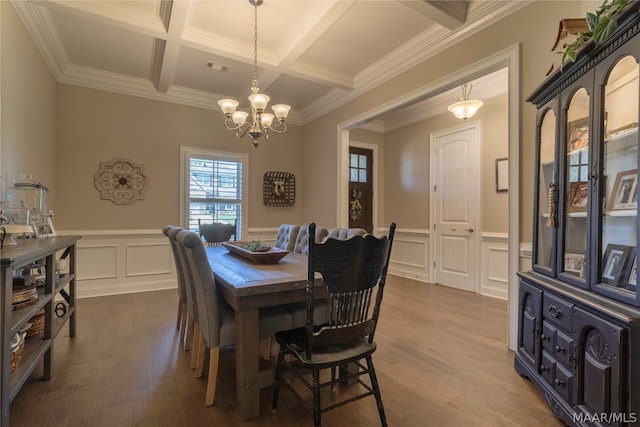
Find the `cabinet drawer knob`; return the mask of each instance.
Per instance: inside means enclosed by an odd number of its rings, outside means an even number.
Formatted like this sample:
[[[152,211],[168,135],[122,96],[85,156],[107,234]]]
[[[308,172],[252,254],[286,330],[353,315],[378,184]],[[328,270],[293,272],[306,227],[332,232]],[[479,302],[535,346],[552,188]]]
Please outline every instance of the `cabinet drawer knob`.
[[[562,315],[562,310],[558,308],[558,307],[554,305],[550,305],[548,309],[549,314],[553,317],[557,319],[559,319]]]
[[[556,352],[564,352],[565,350],[565,348],[560,346],[556,346],[555,349]]]
[[[542,341],[546,341],[549,340],[549,337],[543,334],[541,336]]]
[[[554,382],[555,385],[558,386],[564,385],[564,382],[558,379],[555,379]]]
[[[545,372],[549,370],[546,366],[542,365],[541,364],[540,368],[542,372]]]

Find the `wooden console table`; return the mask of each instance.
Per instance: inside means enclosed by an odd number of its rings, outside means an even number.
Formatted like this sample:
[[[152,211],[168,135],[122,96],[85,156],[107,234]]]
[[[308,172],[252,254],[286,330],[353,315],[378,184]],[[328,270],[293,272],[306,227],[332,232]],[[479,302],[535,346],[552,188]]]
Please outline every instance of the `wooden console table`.
[[[65,324],[69,320],[69,336],[75,336],[76,330],[75,304],[76,300],[76,243],[80,236],[64,236],[42,239],[20,239],[18,245],[4,247],[0,252],[1,281],[0,304],[1,313],[0,350],[0,427],[9,427],[9,408],[11,402],[43,357],[43,379],[48,380],[52,376],[53,340]],[[32,264],[37,263],[45,267],[45,286],[38,289],[39,298],[36,304],[12,312],[13,271]],[[45,324],[43,336],[31,338],[26,341],[23,355],[16,369],[10,373],[10,338],[17,332],[43,307],[45,311]],[[55,277],[55,262],[58,252],[68,260],[68,272]],[[59,318],[55,313],[56,297],[59,293],[64,298],[66,307],[66,313]]]

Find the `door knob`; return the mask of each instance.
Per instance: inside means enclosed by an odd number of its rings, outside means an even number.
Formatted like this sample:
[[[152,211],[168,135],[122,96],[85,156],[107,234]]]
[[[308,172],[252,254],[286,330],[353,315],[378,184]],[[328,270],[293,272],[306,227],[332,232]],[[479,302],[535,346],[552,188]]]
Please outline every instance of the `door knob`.
[[[467,231],[471,233],[475,231],[474,230],[473,228],[469,228],[464,230]]]

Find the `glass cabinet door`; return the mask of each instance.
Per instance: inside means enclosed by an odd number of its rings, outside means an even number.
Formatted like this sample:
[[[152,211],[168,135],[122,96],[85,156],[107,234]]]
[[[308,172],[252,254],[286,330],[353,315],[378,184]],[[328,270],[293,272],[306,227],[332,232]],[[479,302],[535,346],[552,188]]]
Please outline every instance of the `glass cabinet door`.
[[[567,122],[564,147],[566,155],[564,190],[564,224],[563,242],[564,254],[561,273],[563,277],[579,286],[586,287],[588,227],[589,223],[588,206],[590,190],[589,183],[589,149],[590,141],[589,116],[590,96],[584,88],[579,88],[571,97],[567,111]]]
[[[557,120],[555,110],[548,109],[541,114],[538,124],[537,132],[539,145],[538,150],[538,187],[537,214],[536,232],[534,269],[552,275],[555,244],[553,244],[556,237],[557,217],[556,211],[557,185],[556,150]]]
[[[601,264],[598,289],[605,289],[605,293],[623,300],[636,301],[637,228],[638,140],[638,112],[639,92],[638,79],[639,67],[634,56],[624,56],[611,67],[604,86],[604,120],[603,169],[604,183],[601,184],[604,194],[602,201]]]

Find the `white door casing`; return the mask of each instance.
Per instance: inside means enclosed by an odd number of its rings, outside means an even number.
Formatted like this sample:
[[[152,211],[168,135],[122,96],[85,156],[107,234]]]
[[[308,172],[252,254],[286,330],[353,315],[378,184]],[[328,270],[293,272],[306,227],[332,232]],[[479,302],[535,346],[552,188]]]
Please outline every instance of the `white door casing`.
[[[478,272],[477,265],[478,259],[480,196],[480,145],[481,141],[480,122],[476,121],[431,134],[431,170],[432,194],[431,213],[433,232],[432,246],[433,262],[432,266],[434,282],[455,288],[474,292],[478,292]]]

